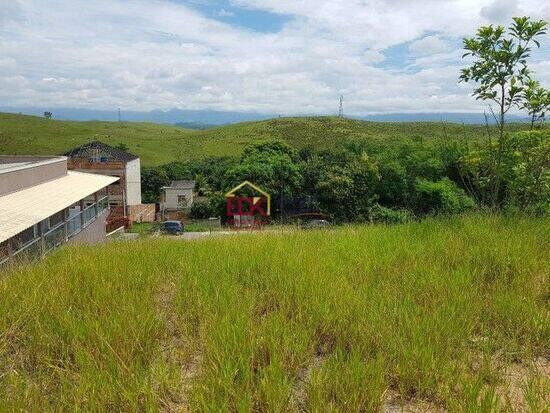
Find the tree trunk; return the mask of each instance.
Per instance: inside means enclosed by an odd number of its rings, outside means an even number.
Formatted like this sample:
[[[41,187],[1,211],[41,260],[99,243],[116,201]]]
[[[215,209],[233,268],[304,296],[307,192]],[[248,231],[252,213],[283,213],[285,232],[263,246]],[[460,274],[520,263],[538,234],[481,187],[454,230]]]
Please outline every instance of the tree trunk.
[[[504,148],[504,136],[505,114],[505,85],[504,81],[501,85],[501,96],[499,108],[500,109],[499,124],[499,135],[497,155],[496,163],[495,168],[495,177],[492,196],[492,207],[496,209],[499,205],[499,200],[501,177],[502,160]]]

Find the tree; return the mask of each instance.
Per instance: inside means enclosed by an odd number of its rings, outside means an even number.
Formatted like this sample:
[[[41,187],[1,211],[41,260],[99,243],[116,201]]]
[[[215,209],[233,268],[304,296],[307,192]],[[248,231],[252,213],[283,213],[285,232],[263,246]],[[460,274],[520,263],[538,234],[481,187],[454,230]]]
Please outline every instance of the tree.
[[[545,131],[527,131],[518,133],[513,143],[512,155],[507,158],[509,174],[506,178],[509,205],[519,210],[546,215],[550,214],[550,134]]]
[[[205,201],[198,201],[193,203],[191,207],[190,214],[193,219],[208,219],[208,218],[213,216],[211,207],[209,202]]]
[[[536,121],[544,121],[546,111],[550,110],[550,91],[540,86],[540,84],[534,80],[530,80],[527,84],[523,94],[523,101],[520,106],[520,108],[526,110],[530,116],[531,124],[531,131],[534,127]]]
[[[541,46],[537,38],[546,33],[546,21],[531,21],[529,17],[515,17],[512,24],[507,30],[502,26],[484,26],[479,29],[475,37],[469,38],[464,38],[463,42],[466,52],[463,57],[471,57],[475,60],[470,66],[461,70],[460,82],[475,82],[479,85],[472,94],[479,100],[497,103],[499,117],[495,116],[499,129],[499,135],[497,147],[494,159],[493,177],[491,191],[491,200],[492,206],[497,206],[501,184],[501,172],[502,160],[505,149],[505,115],[513,106],[520,107],[522,103],[525,90],[530,80],[530,72],[527,65],[527,60],[530,56],[531,45]]]
[[[146,168],[142,169],[141,176],[141,182],[143,201],[145,203],[155,203],[159,201],[160,192],[162,187],[166,186],[170,183],[170,179],[164,170],[160,167],[154,167],[150,168]]]
[[[322,211],[330,215],[337,221],[365,221],[369,219],[371,207],[377,199],[376,190],[380,177],[378,167],[375,162],[364,153],[361,157],[357,157],[345,165],[331,165],[323,172],[323,176],[316,188]]]
[[[279,214],[283,216],[285,200],[299,192],[301,188],[303,179],[298,162],[298,155],[295,149],[291,147],[283,141],[277,140],[271,140],[247,146],[244,150],[239,164],[229,169],[226,174],[226,190],[247,179],[258,185],[271,194],[275,204],[279,206]]]

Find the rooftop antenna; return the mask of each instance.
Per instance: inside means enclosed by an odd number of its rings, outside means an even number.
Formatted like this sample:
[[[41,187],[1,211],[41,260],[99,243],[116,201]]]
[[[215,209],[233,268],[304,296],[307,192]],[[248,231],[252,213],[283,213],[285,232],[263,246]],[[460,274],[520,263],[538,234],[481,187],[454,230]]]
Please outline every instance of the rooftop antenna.
[[[118,122],[121,122],[121,111],[119,107],[118,110]]]
[[[343,105],[344,101],[344,97],[345,96],[341,95],[339,101],[339,112],[338,116],[341,118],[345,117],[344,116],[344,109]]]

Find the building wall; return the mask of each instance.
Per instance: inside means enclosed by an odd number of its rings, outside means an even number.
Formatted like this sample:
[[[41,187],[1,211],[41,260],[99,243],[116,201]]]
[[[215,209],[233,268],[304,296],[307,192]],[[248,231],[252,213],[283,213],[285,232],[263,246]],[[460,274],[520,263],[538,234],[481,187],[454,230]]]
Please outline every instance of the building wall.
[[[27,167],[23,169],[10,171],[7,173],[0,174],[0,195],[3,195],[46,182],[60,177],[66,175],[67,171],[67,162],[65,158],[61,158],[59,159],[48,163]]]
[[[138,205],[142,203],[141,194],[141,183],[140,162],[139,158],[132,161],[126,163],[125,172],[126,178],[125,182],[126,188],[126,201],[128,206],[134,205]]]
[[[68,169],[89,173],[96,174],[119,177],[119,181],[109,186],[109,202],[115,204],[122,206],[124,205],[126,182],[126,164],[120,161],[102,162],[91,162],[86,158],[70,158],[68,162]]]
[[[128,218],[133,222],[154,222],[156,215],[156,208],[155,204],[141,204],[139,205],[131,205],[127,208],[129,209],[128,214]]]
[[[175,210],[180,209],[183,207],[191,207],[193,203],[193,189],[165,188],[161,208],[167,210]],[[187,205],[183,206],[178,203],[178,196],[186,196],[187,200]]]
[[[106,221],[109,214],[109,210],[107,209],[99,214],[95,221],[90,224],[79,233],[69,240],[69,243],[75,243],[92,244],[101,243],[106,241]]]

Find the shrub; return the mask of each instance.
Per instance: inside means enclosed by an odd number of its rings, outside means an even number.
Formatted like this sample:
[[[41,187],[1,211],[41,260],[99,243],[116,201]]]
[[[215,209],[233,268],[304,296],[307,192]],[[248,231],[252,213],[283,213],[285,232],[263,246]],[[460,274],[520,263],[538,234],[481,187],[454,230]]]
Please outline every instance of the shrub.
[[[211,207],[210,203],[203,201],[200,201],[193,203],[190,213],[192,219],[206,219],[214,215]]]
[[[435,182],[423,179],[417,179],[414,186],[414,204],[417,211],[422,214],[450,214],[463,212],[474,207],[475,203],[464,191],[448,178],[444,178]]]
[[[122,216],[117,216],[119,217],[114,217],[109,219],[106,223],[106,230],[108,233],[116,230],[120,228],[121,227],[125,227],[123,228],[127,229],[131,228],[132,224],[130,220],[126,217]]]
[[[400,209],[398,210],[385,207],[380,205],[376,203],[370,208],[369,218],[371,222],[378,223],[394,224],[403,223],[410,221],[412,217],[411,213],[407,210]]]

